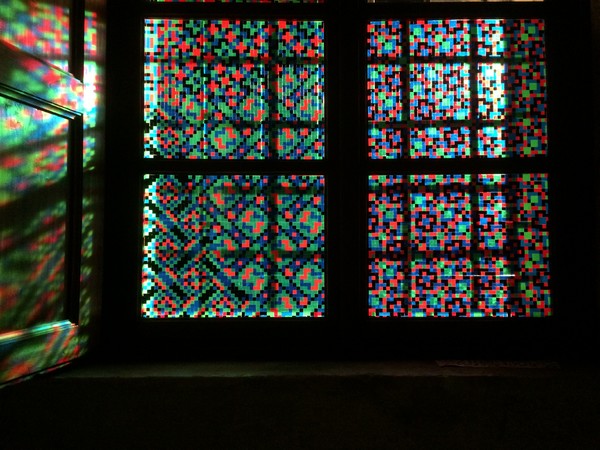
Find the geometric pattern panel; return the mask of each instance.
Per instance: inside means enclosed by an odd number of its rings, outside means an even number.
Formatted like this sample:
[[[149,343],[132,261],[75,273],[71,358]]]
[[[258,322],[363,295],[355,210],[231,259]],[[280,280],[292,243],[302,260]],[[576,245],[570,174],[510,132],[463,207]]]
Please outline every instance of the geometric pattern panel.
[[[144,211],[141,316],[145,318],[287,317],[322,317],[325,313],[325,232],[324,177],[316,175],[153,175],[144,176]]]
[[[399,122],[404,121],[402,99],[403,93],[403,75],[404,69],[398,65],[369,65],[367,69],[367,86],[369,93],[369,100],[368,104],[367,117],[369,121],[382,123],[389,122]]]
[[[544,317],[552,315],[549,279],[548,199],[548,174],[528,174],[411,175],[405,176],[374,175],[369,177],[368,213],[369,283],[369,315],[375,317]]]
[[[144,123],[144,157],[163,159],[287,159],[305,160],[324,158],[325,149],[324,39],[323,21],[298,21],[159,19],[145,19]]]
[[[411,158],[467,158],[469,154],[470,131],[468,127],[450,128],[452,127],[429,127],[410,129]]]
[[[458,57],[468,56],[470,43],[469,24],[467,20],[418,20],[410,22],[409,26],[410,32],[410,54],[419,57],[435,56]]]
[[[402,20],[372,21],[367,24],[367,90],[368,150],[370,159],[427,158],[525,158],[547,155],[547,114],[545,46],[545,22],[540,19],[450,19],[439,20]],[[450,129],[467,130],[467,134],[446,145],[443,133],[433,140],[442,140],[430,150],[418,151],[433,130]],[[395,141],[385,139],[394,130]],[[400,151],[402,147],[410,151]]]

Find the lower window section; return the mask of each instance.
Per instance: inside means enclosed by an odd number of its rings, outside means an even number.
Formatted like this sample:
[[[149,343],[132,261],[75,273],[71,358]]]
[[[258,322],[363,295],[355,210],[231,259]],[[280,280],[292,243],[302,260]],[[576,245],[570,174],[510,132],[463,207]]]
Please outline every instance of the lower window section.
[[[143,318],[285,317],[322,317],[325,313],[325,177],[318,175],[194,175],[149,174],[144,176],[143,251],[141,313]]]
[[[373,317],[546,317],[552,314],[549,281],[548,188],[547,174],[412,175],[408,176],[373,175],[369,177],[369,214],[368,218],[369,266],[369,315]]]

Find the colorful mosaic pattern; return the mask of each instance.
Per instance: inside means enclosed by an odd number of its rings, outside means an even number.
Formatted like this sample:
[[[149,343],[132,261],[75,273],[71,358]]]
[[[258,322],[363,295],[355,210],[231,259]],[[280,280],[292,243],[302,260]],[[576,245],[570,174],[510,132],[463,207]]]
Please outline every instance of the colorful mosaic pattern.
[[[477,19],[475,23],[477,39],[477,56],[496,58],[506,58],[518,60],[540,60],[545,58],[545,46],[544,42],[545,28],[545,22],[541,19]]]
[[[145,318],[279,317],[322,317],[325,309],[325,235],[324,177],[315,175],[266,176],[252,175],[146,175],[144,181],[144,248],[141,315]]]
[[[372,21],[367,24],[367,33],[368,37],[367,48],[367,55],[369,59],[385,60],[386,59],[396,60],[402,56],[402,52],[403,26],[401,22],[397,20],[391,20],[387,21]]]
[[[504,64],[494,63],[479,64],[477,74],[478,78],[477,82],[478,96],[478,118],[485,120],[498,120],[505,119],[507,95],[505,80],[506,68]]]
[[[466,127],[451,128],[451,127],[429,127],[425,128],[415,128],[410,130],[410,143],[411,147],[410,152],[412,158],[465,158],[469,156],[470,140],[470,130]]]
[[[552,314],[549,284],[548,181],[547,174],[423,175],[401,176],[376,175],[369,177],[369,314],[374,317],[544,317]]]
[[[369,129],[369,134],[368,147],[371,152],[370,157],[373,159],[396,159],[402,156],[403,144],[402,130],[391,128],[377,128],[373,127]]]
[[[409,23],[410,37],[410,54],[417,57],[440,56],[452,57],[465,56],[469,55],[470,36],[469,31],[469,24],[467,20],[416,20]]]
[[[410,64],[410,119],[415,121],[428,120],[438,121],[445,120],[465,120],[470,118],[469,64],[443,63]]]
[[[315,21],[262,21],[147,19],[145,26],[145,78],[144,115],[146,126],[144,137],[144,158],[175,159],[322,159],[325,153],[324,39],[324,23]]]
[[[369,156],[373,159],[418,158],[458,158],[473,157],[494,158],[546,156],[547,152],[546,74],[544,37],[545,31],[544,21],[537,19],[449,19],[445,20],[402,20],[374,21],[367,24],[367,117],[369,124]],[[423,138],[432,132],[432,125],[441,130],[449,127],[469,129],[468,135],[456,141],[456,146],[433,145],[434,151],[414,151],[424,147]],[[401,152],[402,145],[411,151]],[[394,134],[394,141],[387,137]]]
[[[403,107],[402,103],[403,89],[402,79],[403,77],[403,70],[400,66],[392,65],[369,65],[367,72],[367,86],[369,93],[369,99],[367,115],[369,121],[382,122],[399,122],[403,120]]]

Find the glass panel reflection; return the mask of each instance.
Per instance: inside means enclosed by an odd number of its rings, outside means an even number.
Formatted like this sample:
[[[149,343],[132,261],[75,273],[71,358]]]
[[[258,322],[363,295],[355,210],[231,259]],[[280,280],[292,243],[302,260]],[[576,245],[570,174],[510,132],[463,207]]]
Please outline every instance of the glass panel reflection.
[[[0,212],[0,332],[12,331],[62,319],[65,311],[65,273],[67,189],[67,166],[68,120],[4,98],[0,97]]]

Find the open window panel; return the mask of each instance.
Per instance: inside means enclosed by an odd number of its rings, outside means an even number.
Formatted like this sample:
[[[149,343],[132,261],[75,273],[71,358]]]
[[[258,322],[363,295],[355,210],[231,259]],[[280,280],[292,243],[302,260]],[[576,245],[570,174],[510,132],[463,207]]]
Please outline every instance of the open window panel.
[[[145,20],[144,113],[145,122],[143,164],[161,164],[160,174],[148,170],[143,178],[143,251],[140,314],[143,319],[278,318],[318,318],[326,316],[326,176],[322,165],[326,156],[325,127],[325,33],[323,20],[247,20],[150,18]],[[277,169],[258,174],[253,162],[295,162],[295,171]],[[202,163],[222,162],[222,172],[204,169]],[[307,169],[304,162],[318,163]],[[180,166],[191,169],[182,175]]]
[[[372,174],[368,178],[368,316],[413,318],[550,317],[553,313],[550,288],[548,185],[548,149],[545,44],[545,21],[537,18],[515,19],[415,19],[370,21],[367,26],[367,83],[368,157],[389,175]],[[508,162],[511,173],[501,166],[501,162]],[[483,164],[489,172],[480,172]]]
[[[26,375],[64,363],[78,356],[84,341],[79,329],[82,195],[80,186],[83,145],[83,84],[69,74],[0,40],[0,189],[0,347],[0,382]]]
[[[67,207],[69,190],[67,175],[67,161],[69,134],[69,119],[59,116],[5,97],[0,97],[0,115],[2,146],[3,175],[0,181],[3,213],[0,217],[1,228],[2,256],[0,267],[3,287],[1,300],[0,333],[13,332],[67,319],[66,300]]]

